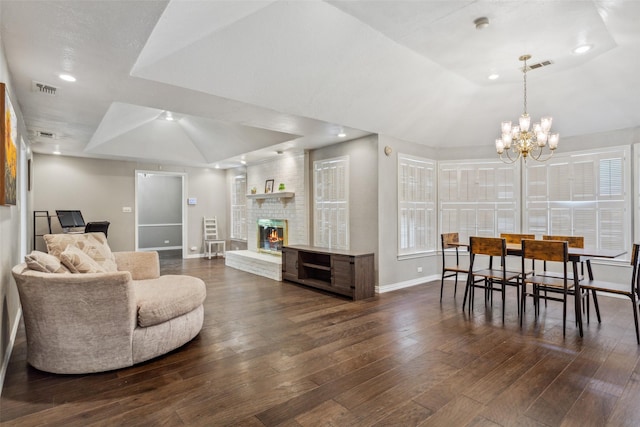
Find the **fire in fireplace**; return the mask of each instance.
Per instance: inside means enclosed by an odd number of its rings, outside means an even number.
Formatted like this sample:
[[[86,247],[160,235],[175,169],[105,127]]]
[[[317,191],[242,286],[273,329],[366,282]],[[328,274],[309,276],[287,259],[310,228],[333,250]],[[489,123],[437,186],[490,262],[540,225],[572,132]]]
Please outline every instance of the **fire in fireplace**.
[[[258,219],[258,236],[257,241],[258,251],[280,255],[283,246],[287,244],[287,220],[279,219]]]

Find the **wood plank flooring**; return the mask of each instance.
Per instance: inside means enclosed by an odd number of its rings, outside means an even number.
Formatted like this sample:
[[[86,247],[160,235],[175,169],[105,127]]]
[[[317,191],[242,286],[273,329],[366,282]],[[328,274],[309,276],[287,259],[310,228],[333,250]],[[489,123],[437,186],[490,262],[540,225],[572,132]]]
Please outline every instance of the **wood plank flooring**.
[[[508,297],[505,323],[501,321],[500,299],[486,309],[479,293],[471,317],[461,310],[463,288],[454,299],[452,282],[445,290],[443,301],[439,302],[439,282],[428,283],[355,302],[285,282],[277,282],[225,267],[223,259],[172,259],[162,257],[162,272],[191,274],[205,280],[208,290],[203,331],[192,342],[165,356],[131,368],[91,375],[53,375],[27,366],[24,328],[20,328],[0,399],[0,421],[2,425],[127,426],[228,426],[640,426],[640,349],[636,344],[629,301],[602,297],[603,324],[585,324],[585,337],[580,339],[571,313],[565,339],[562,335],[561,304],[551,302],[536,321],[530,306],[522,330],[518,323],[515,290]]]

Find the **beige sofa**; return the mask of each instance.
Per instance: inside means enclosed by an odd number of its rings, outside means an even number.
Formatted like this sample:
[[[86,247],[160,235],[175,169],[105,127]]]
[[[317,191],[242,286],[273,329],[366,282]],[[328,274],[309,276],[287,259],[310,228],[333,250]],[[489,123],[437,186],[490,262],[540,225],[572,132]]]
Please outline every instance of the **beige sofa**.
[[[200,332],[203,324],[203,303],[206,296],[206,289],[203,280],[188,276],[159,274],[159,261],[157,252],[110,252],[103,234],[70,236],[47,240],[49,254],[33,252],[25,258],[27,262],[14,267],[12,272],[17,284],[22,307],[27,339],[27,359],[30,364],[40,370],[57,373],[72,374],[98,372],[122,368],[160,356],[189,342]],[[78,249],[98,260],[97,265],[110,265],[111,272],[68,272],[71,263],[55,261],[60,258],[66,261],[65,254],[77,255]]]

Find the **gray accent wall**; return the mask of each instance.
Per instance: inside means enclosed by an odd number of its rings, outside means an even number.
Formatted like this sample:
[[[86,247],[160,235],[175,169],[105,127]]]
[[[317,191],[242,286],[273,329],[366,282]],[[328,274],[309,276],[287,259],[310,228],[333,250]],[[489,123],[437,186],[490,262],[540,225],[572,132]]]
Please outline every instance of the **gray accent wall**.
[[[108,239],[110,247],[115,251],[135,250],[135,183],[137,170],[185,173],[185,200],[180,200],[186,212],[187,241],[188,256],[197,256],[202,253],[202,220],[204,216],[218,216],[220,238],[227,238],[227,192],[225,172],[211,168],[194,168],[141,163],[126,161],[92,159],[36,154],[33,161],[33,203],[32,210],[47,210],[51,213],[55,213],[55,209],[80,209],[86,221],[110,220]],[[54,233],[61,231],[56,218],[52,221]],[[197,205],[188,205],[186,199],[190,197],[197,198]],[[43,249],[42,240],[38,239],[38,248]],[[132,212],[123,212],[124,207],[130,207]],[[30,226],[29,239],[33,235]]]

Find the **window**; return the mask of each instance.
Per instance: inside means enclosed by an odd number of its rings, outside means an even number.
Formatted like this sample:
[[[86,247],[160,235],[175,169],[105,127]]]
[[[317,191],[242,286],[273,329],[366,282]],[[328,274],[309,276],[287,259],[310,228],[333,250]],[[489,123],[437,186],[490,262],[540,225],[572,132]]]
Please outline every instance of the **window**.
[[[246,207],[247,195],[246,182],[246,174],[233,176],[231,194],[231,238],[239,240],[247,240]]]
[[[314,246],[326,248],[349,249],[349,196],[348,192],[349,184],[349,156],[323,160],[314,162],[314,178],[313,182],[314,188]]]
[[[404,255],[415,254],[436,249],[436,213],[435,204],[436,198],[435,175],[436,171],[435,162],[425,159],[398,153],[398,255]]]
[[[444,233],[449,232],[458,232],[460,236],[460,241],[468,241],[469,236],[481,236],[492,237],[504,232],[517,232],[520,228],[520,196],[519,192],[520,184],[520,168],[516,165],[505,164],[500,161],[487,161],[478,162],[460,161],[439,163],[439,179],[440,231]]]
[[[529,232],[537,234],[582,235],[585,239],[585,246],[594,248],[627,250],[631,246],[630,235],[631,231],[630,194],[628,190],[630,186],[629,177],[630,160],[629,147],[615,147],[602,150],[559,155],[544,163],[528,164],[526,170],[526,198],[525,220]]]

